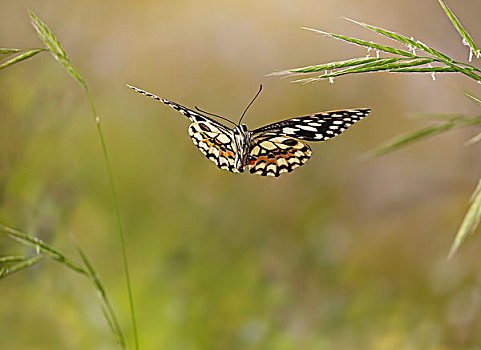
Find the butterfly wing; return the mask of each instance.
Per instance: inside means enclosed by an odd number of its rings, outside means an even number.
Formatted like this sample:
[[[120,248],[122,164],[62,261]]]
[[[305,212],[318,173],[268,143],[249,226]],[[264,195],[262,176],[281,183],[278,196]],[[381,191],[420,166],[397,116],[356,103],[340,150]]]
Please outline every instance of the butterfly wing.
[[[292,137],[297,139],[311,141],[324,141],[336,136],[345,131],[348,127],[362,119],[370,113],[371,109],[351,109],[347,110],[341,110],[319,113],[307,116],[298,117],[282,121],[264,126],[253,131],[253,135],[261,135],[265,133],[273,133]]]
[[[226,132],[218,128],[213,124],[209,122],[198,122],[190,124],[189,128],[189,134],[193,141],[193,142],[206,157],[217,165],[220,169],[224,169],[233,172],[242,172],[243,170],[236,169],[234,165],[236,152],[232,132]]]
[[[350,109],[319,113],[312,115],[293,118],[267,125],[252,131],[252,140],[251,149],[248,161],[249,171],[253,174],[258,174],[264,176],[279,176],[280,174],[289,172],[298,167],[302,166],[310,158],[312,151],[308,145],[300,140],[313,141],[325,141],[340,134],[350,126],[363,118],[370,113],[370,109]]]
[[[217,165],[220,169],[224,169],[233,172],[240,172],[234,166],[235,154],[236,154],[232,131],[231,129],[212,119],[202,114],[174,102],[165,99],[130,85],[127,85],[132,89],[144,95],[160,101],[175,109],[190,119],[192,123],[188,130],[193,142],[206,157]]]
[[[263,176],[273,176],[277,177],[283,173],[287,173],[304,164],[310,157],[312,152],[309,146],[303,142],[291,137],[274,134],[265,134],[253,139],[248,159],[248,166],[251,174],[257,174]]]
[[[231,130],[227,127],[216,121],[202,114],[190,109],[175,102],[170,101],[148,92],[127,84],[128,87],[139,93],[152,98],[156,100],[160,101],[178,111],[184,115],[189,118],[192,123],[198,123],[200,122],[209,123],[213,125],[219,129],[227,132]]]

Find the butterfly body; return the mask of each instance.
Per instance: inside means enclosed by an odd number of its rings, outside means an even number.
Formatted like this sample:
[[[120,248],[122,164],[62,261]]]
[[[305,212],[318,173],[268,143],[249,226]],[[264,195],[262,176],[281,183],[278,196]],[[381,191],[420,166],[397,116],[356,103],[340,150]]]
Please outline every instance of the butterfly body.
[[[303,141],[325,141],[340,134],[353,124],[363,118],[371,111],[367,108],[353,109],[325,112],[285,120],[250,131],[246,124],[238,124],[232,129],[205,115],[132,86],[128,85],[132,89],[142,94],[160,101],[172,107],[190,119],[191,123],[188,130],[192,141],[207,158],[212,161],[221,169],[236,173],[243,173],[246,166],[251,174],[277,177],[305,164],[312,154],[311,148]]]
[[[251,144],[251,133],[248,129],[246,124],[240,124],[233,129],[234,140],[236,147],[236,155],[235,162],[234,166],[238,172],[243,172],[248,159],[249,151]]]

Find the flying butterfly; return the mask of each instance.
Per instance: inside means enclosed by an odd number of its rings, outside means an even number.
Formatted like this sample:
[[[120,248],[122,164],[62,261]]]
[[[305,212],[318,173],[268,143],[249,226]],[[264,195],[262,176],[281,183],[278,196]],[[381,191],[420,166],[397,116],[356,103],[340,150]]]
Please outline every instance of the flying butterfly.
[[[132,89],[144,95],[160,101],[175,109],[191,120],[188,130],[193,142],[205,156],[220,168],[236,173],[243,173],[246,166],[251,174],[257,174],[263,176],[279,176],[305,164],[312,154],[311,148],[304,141],[325,141],[342,133],[350,126],[367,116],[371,110],[364,108],[330,111],[292,118],[264,126],[251,131],[241,122],[245,114],[262,90],[262,84],[253,99],[245,109],[238,123],[233,122],[221,116],[207,112],[195,107],[197,111],[192,110],[176,103],[162,98],[133,86],[127,85]],[[206,115],[217,117],[234,124],[233,130]]]

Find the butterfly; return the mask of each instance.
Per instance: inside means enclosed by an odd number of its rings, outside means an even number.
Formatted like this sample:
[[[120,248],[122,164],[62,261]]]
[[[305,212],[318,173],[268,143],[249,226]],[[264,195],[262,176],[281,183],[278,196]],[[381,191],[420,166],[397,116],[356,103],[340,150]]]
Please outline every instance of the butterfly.
[[[235,173],[243,173],[246,166],[251,174],[277,177],[305,164],[310,158],[312,153],[311,148],[303,141],[325,141],[340,134],[353,124],[367,116],[371,110],[367,108],[349,109],[317,113],[288,119],[264,126],[251,131],[241,122],[246,112],[262,90],[262,85],[254,98],[244,111],[238,123],[233,122],[223,117],[207,112],[195,107],[197,111],[193,110],[130,85],[126,85],[141,94],[163,102],[189,118],[191,122],[188,129],[189,135],[194,143],[205,156],[220,168]],[[205,114],[221,118],[235,125],[233,129],[209,117]]]

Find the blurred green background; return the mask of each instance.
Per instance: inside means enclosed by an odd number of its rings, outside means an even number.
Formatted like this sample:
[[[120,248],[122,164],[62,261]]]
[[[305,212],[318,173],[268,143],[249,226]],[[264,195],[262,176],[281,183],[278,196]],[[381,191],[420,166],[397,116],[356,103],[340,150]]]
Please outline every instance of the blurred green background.
[[[363,157],[392,136],[426,124],[412,117],[417,112],[480,114],[462,93],[466,88],[479,96],[479,86],[458,75],[438,75],[434,82],[429,75],[358,75],[304,85],[265,75],[280,69],[364,56],[366,50],[299,29],[304,26],[375,40],[375,35],[339,18],[345,16],[410,35],[458,59],[467,60],[468,52],[436,1],[334,0],[264,1],[120,1],[0,0],[0,46],[25,48],[42,46],[28,20],[27,7],[34,12],[52,29],[91,88],[109,148],[127,238],[141,349],[481,349],[481,307],[480,234],[470,237],[451,262],[445,259],[481,171],[479,145],[466,148],[463,144],[476,130],[456,130],[377,159]],[[100,145],[84,91],[48,54],[42,54],[0,72],[0,220],[39,237],[75,258],[74,241],[83,247],[102,278],[133,349],[128,306],[113,207]],[[252,128],[292,116],[340,108],[372,107],[371,115],[335,140],[313,145],[313,157],[305,166],[277,179],[221,172],[195,148],[187,135],[187,120],[172,109],[127,89],[126,82],[191,107],[195,105],[236,120],[262,82],[265,89],[244,120]],[[0,281],[0,348],[5,349],[117,349],[100,309],[91,283],[54,262],[48,261]],[[481,42],[480,1],[462,0],[448,2],[477,42]],[[0,237],[0,256],[25,253],[25,247]]]

